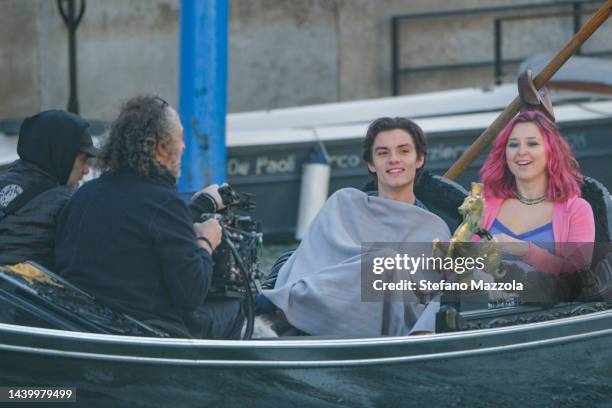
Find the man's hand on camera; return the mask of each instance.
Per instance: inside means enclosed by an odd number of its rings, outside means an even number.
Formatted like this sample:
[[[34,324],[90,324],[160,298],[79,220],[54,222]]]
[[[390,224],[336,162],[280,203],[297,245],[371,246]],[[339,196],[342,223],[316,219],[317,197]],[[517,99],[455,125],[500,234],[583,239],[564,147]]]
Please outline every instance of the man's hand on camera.
[[[197,237],[203,239],[197,239],[197,243],[198,245],[212,254],[215,248],[219,245],[221,241],[222,229],[220,224],[218,220],[214,219],[210,219],[206,221],[201,223],[194,223],[194,230]]]
[[[222,210],[220,209],[226,208],[222,201],[222,199],[218,191],[220,185],[216,184],[211,184],[206,187],[198,192],[194,194],[194,198],[202,194],[206,195],[215,202],[215,211]]]

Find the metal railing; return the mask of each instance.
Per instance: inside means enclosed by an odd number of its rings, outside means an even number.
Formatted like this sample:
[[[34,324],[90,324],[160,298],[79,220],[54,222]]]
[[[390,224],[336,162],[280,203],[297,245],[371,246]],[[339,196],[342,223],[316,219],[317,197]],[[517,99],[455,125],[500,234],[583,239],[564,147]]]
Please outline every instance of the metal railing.
[[[513,58],[503,59],[503,25],[513,21],[573,16],[573,28],[574,34],[580,29],[582,21],[582,15],[593,13],[596,9],[592,7],[584,8],[588,5],[601,5],[601,0],[570,1],[483,8],[392,16],[391,21],[391,63],[392,71],[391,92],[394,96],[399,95],[401,76],[414,73],[484,68],[491,67],[492,78],[497,84],[501,83],[504,74],[503,66],[520,63],[527,55],[520,58]],[[401,50],[400,35],[401,25],[412,21],[437,20],[447,18],[481,18],[491,16],[493,36],[493,56],[490,60],[454,63],[446,63],[404,67],[400,66],[400,54]],[[612,55],[612,49],[581,54],[587,56],[603,56]],[[522,12],[522,14],[507,14],[513,12]],[[545,12],[552,8],[557,10]]]

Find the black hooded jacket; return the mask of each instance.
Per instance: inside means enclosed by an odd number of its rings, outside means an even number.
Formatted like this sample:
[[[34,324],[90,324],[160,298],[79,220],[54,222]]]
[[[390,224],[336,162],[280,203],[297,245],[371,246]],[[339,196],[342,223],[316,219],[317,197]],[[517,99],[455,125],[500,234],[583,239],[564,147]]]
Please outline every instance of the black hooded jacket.
[[[37,195],[16,211],[0,220],[0,264],[13,264],[29,260],[33,260],[49,268],[53,268],[54,262],[55,230],[59,214],[71,196],[73,190],[65,185],[73,167],[76,156],[91,144],[91,138],[87,131],[89,124],[79,116],[63,111],[53,110],[40,113],[25,119],[20,129],[17,151],[20,159],[13,163],[7,172],[0,176],[0,210],[6,209],[11,202],[34,185],[46,181],[46,191]]]
[[[33,260],[51,269],[54,264],[55,231],[59,214],[72,195],[73,189],[56,182],[56,186],[38,195],[14,213],[0,221],[0,264],[15,264],[29,260]],[[25,189],[43,179],[55,180],[51,176],[38,167],[22,160],[16,160],[4,175],[0,176],[0,204],[7,201],[18,191]]]

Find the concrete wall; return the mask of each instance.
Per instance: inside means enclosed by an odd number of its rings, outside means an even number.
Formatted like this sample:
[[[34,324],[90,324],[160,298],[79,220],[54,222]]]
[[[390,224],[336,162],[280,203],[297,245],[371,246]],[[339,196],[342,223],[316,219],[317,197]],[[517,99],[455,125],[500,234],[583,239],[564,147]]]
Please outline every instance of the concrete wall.
[[[178,82],[178,1],[158,0],[114,0],[90,1],[77,33],[78,63],[78,87],[81,112],[86,118],[109,119],[115,114],[119,102],[134,94],[146,92],[167,96],[169,101],[176,102]],[[58,13],[55,0],[0,0],[0,117],[27,115],[34,111],[51,108],[66,108],[68,99],[68,49],[67,31]]]
[[[38,14],[38,7],[26,8],[22,0],[10,0],[1,2],[2,11],[0,11],[0,117],[16,115],[37,109],[40,104],[40,93],[38,63],[38,32],[37,28]]]
[[[228,98],[231,110],[237,111],[321,103],[340,100],[339,63],[339,14],[342,1],[332,0],[308,0],[290,1],[268,0],[232,0],[230,11],[229,88]]]
[[[390,19],[392,15],[477,7],[525,4],[527,0],[463,0],[459,2],[436,0],[230,0],[228,109],[232,112],[389,96],[391,84]],[[158,93],[173,103],[177,101],[179,44],[178,39],[179,0],[88,0],[85,16],[78,31],[79,100],[82,114],[87,117],[107,120],[112,118],[120,101],[138,93]],[[43,109],[66,106],[68,97],[67,34],[53,0],[0,0],[0,117],[21,116]],[[491,59],[493,54],[492,22],[490,18],[473,19],[457,18],[405,23],[401,27],[401,65],[407,67],[454,62],[465,62]],[[541,51],[555,52],[571,35],[571,19],[565,19],[509,23],[504,29],[504,53],[511,58]],[[485,86],[493,83],[492,68],[487,69],[404,75],[401,80],[401,93],[405,94],[467,86]],[[588,43],[587,50],[606,49],[612,30],[610,22]],[[508,78],[514,77],[514,67],[507,67]]]
[[[169,101],[176,102],[178,82],[178,39],[177,34],[178,2],[159,0],[115,0],[91,1],[87,1],[87,10],[78,31],[79,97],[82,114],[88,117],[106,119],[113,116],[120,101],[138,93],[152,93],[167,96]],[[41,0],[40,4],[39,33],[39,68],[41,80],[41,102],[43,106],[65,105],[68,97],[67,33],[57,13],[54,1]]]

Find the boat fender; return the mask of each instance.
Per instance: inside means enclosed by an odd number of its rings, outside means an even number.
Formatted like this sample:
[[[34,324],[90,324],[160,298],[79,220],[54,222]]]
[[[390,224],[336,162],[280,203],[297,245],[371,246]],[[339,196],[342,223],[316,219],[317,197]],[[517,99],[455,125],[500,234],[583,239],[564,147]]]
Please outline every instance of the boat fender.
[[[302,175],[299,201],[297,227],[295,236],[296,240],[301,240],[304,236],[309,226],[314,219],[318,212],[327,200],[329,188],[331,170],[330,161],[324,145],[319,141],[313,148],[308,162],[303,165],[302,170]]]

